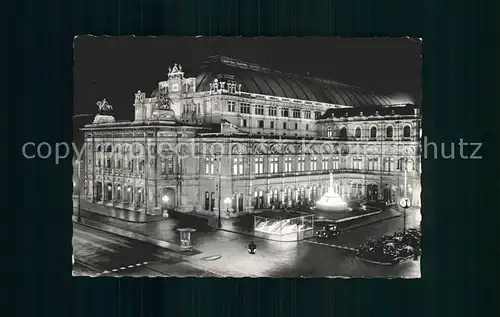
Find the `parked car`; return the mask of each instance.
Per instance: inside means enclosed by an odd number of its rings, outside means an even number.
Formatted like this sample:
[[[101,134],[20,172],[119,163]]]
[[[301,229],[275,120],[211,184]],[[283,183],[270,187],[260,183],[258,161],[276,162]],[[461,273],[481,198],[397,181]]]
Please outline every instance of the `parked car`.
[[[323,223],[318,226],[318,229],[315,234],[317,238],[324,239],[326,239],[338,236],[340,233],[340,231],[337,224],[335,223]]]

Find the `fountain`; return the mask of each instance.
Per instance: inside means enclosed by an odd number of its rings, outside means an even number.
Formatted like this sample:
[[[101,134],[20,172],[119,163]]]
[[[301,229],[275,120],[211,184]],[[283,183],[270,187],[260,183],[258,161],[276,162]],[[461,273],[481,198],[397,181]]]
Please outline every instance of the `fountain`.
[[[334,174],[330,173],[330,185],[327,192],[315,204],[316,209],[320,211],[329,212],[345,212],[353,210],[348,207],[346,202],[342,200],[342,199],[338,194],[334,192],[333,185],[333,175]]]

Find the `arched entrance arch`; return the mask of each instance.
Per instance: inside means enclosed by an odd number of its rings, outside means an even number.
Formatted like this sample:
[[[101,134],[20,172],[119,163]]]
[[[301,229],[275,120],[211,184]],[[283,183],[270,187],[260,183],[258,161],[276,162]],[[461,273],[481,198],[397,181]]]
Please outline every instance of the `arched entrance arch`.
[[[367,200],[377,200],[378,198],[378,186],[375,184],[368,184],[367,187]]]
[[[311,200],[314,201],[318,200],[319,196],[318,198],[318,193],[317,186],[315,185],[312,186],[311,195]]]
[[[240,193],[238,197],[238,209],[239,211],[243,211],[244,209],[244,197],[243,193]]]
[[[234,193],[232,197],[232,208],[234,212],[241,211],[245,210],[244,209],[244,197],[243,193]]]
[[[279,202],[278,189],[272,189],[270,193],[270,203],[273,204],[278,204]]]
[[[125,187],[123,189],[124,193],[123,194],[123,199],[125,204],[131,204],[133,201],[133,189],[131,185],[125,185]]]
[[[122,188],[120,184],[115,184],[115,196],[114,196],[116,201],[121,201],[122,199]]]
[[[264,205],[264,194],[262,190],[256,190],[254,193],[254,207],[256,210],[259,209],[263,209]]]
[[[395,186],[390,184],[385,184],[383,191],[383,200],[386,202],[390,203],[395,202]]]
[[[144,189],[142,187],[138,187],[136,190],[135,201],[137,205],[141,205],[144,204]]]
[[[176,205],[175,196],[175,190],[172,188],[163,188],[161,198],[161,203],[162,209],[165,209],[170,210],[174,209]]]
[[[113,187],[111,183],[106,183],[105,190],[105,195],[104,199],[107,203],[108,202],[112,201],[113,197]]]
[[[102,182],[98,181],[96,182],[95,183],[95,200],[98,202],[102,201],[103,189]]]
[[[305,200],[306,199],[305,190],[304,186],[300,186],[298,190],[298,201],[299,203],[303,203]]]

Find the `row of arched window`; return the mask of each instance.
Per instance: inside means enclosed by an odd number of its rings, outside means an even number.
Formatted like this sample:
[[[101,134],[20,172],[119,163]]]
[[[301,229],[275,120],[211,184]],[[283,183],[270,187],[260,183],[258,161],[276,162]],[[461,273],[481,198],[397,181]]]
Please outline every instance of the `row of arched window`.
[[[390,125],[385,128],[385,138],[394,138],[394,127]],[[373,139],[377,138],[378,134],[377,127],[372,126],[369,131],[369,139]],[[339,129],[337,137],[343,138],[347,138],[348,134],[347,127],[343,127]],[[411,138],[411,127],[407,124],[403,129],[403,138]],[[362,130],[360,127],[356,127],[354,131],[354,138],[362,138]],[[327,137],[334,137],[332,128],[328,126],[327,131]]]

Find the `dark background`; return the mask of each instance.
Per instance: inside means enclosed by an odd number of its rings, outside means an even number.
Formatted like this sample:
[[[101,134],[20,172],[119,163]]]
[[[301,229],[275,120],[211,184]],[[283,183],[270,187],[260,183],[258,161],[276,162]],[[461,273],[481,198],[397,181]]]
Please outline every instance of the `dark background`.
[[[97,110],[96,102],[105,98],[113,106],[115,118],[119,120],[133,120],[133,110],[134,94],[139,90],[146,92],[147,96],[156,88],[159,81],[166,80],[169,67],[177,63],[181,63],[186,77],[195,76],[201,73],[200,67],[209,55],[223,55],[257,63],[265,67],[301,75],[330,79],[384,93],[402,103],[411,102],[420,105],[421,99],[421,45],[418,39],[398,38],[294,38],[192,37],[133,37],[79,36],[74,43],[74,114],[91,114],[92,116],[74,118],[74,132],[76,144],[82,144],[83,138],[80,128],[91,121]]]
[[[149,2],[80,0],[76,1],[27,1],[16,1],[5,12],[5,21],[13,26],[3,33],[8,42],[3,46],[8,58],[6,73],[9,80],[3,101],[9,115],[3,120],[7,141],[5,193],[2,208],[4,231],[9,239],[3,245],[4,282],[2,288],[7,291],[7,305],[2,305],[6,316],[218,316],[498,316],[498,245],[499,145],[497,123],[498,113],[497,78],[492,75],[498,64],[497,29],[493,22],[496,2],[464,0],[450,1],[293,1],[153,1]],[[431,141],[450,144],[462,138],[469,142],[483,142],[482,160],[426,159],[423,164],[422,191],[423,238],[422,280],[331,279],[201,279],[71,278],[71,159],[55,165],[53,160],[25,160],[19,151],[25,142],[72,142],[73,110],[73,39],[75,35],[88,33],[114,35],[200,35],[287,36],[407,36],[424,38],[422,92],[423,132]],[[128,67],[118,70],[123,77],[131,76]],[[295,52],[283,52],[284,57]]]

